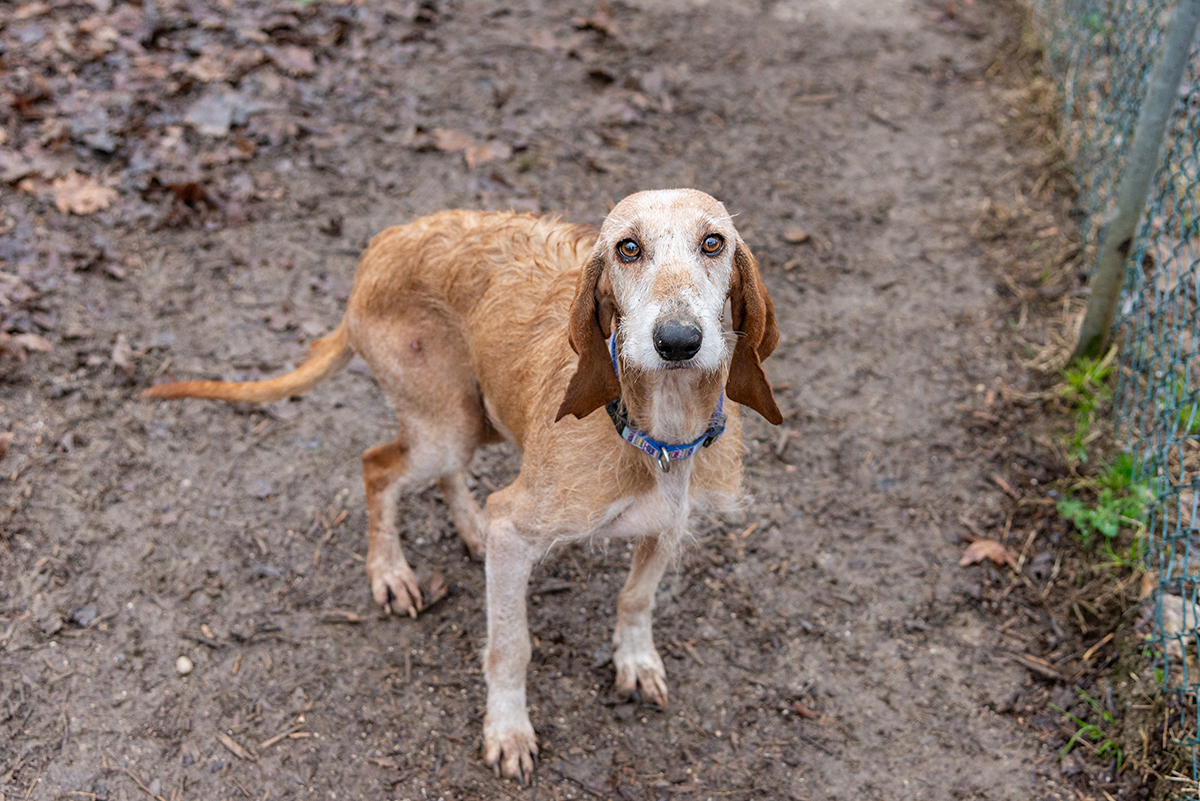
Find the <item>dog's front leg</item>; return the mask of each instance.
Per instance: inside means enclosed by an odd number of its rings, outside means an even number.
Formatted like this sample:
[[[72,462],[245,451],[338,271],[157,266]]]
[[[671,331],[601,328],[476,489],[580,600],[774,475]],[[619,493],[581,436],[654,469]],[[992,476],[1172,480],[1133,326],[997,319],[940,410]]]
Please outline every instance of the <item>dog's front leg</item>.
[[[491,519],[487,525],[486,546],[487,646],[484,658],[487,687],[487,708],[484,726],[485,761],[499,774],[527,782],[534,766],[538,749],[526,707],[526,673],[531,651],[526,612],[526,591],[536,552],[518,533],[509,518]]]
[[[640,692],[641,700],[666,708],[668,701],[668,693],[663,662],[653,643],[652,620],[656,590],[670,556],[670,549],[657,536],[638,540],[634,554],[631,572],[618,598],[618,612],[613,638],[614,649],[613,660],[616,671],[616,689],[620,694],[631,695]]]

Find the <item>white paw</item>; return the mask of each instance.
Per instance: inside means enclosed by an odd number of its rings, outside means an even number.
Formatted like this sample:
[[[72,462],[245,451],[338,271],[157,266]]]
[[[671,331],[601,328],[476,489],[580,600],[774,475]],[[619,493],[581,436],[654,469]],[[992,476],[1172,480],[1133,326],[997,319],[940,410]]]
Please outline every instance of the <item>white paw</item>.
[[[639,696],[642,702],[653,704],[665,709],[668,705],[668,693],[663,663],[657,651],[651,646],[648,650],[636,651],[631,648],[617,648],[612,658],[617,671],[615,687],[618,693],[627,696]]]
[[[516,778],[524,784],[528,783],[532,771],[536,764],[538,749],[533,728],[526,715],[522,715],[519,720],[513,721],[504,720],[498,721],[488,715],[484,725],[484,758],[486,763],[493,768],[497,776],[502,775],[507,778]]]

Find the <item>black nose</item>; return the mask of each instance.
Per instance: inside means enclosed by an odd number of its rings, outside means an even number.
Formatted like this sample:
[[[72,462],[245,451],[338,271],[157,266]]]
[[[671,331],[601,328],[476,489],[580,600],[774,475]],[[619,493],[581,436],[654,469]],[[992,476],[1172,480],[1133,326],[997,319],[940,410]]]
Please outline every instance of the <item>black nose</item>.
[[[702,335],[700,329],[694,326],[674,321],[669,321],[654,327],[653,338],[655,349],[662,359],[673,362],[686,360],[692,357],[699,351],[702,340]]]

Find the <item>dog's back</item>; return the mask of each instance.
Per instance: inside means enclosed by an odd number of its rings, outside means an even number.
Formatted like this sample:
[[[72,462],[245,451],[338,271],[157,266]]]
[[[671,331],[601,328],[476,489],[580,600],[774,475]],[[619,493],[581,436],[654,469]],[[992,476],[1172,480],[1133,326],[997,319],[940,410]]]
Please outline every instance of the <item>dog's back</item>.
[[[531,410],[554,406],[540,396],[560,397],[575,365],[564,334],[580,266],[594,242],[595,231],[538,215],[468,211],[446,211],[383,231],[374,238],[363,257],[344,317],[351,349],[362,355],[393,398],[398,393],[411,396],[432,379],[440,386],[435,402],[473,405],[482,397],[488,398],[492,418],[520,445]],[[407,386],[387,386],[390,374]],[[437,376],[425,374],[426,365],[436,365]],[[414,380],[413,369],[421,370],[421,379]]]
[[[160,384],[143,392],[146,398],[199,398],[262,403],[301,394],[343,369],[353,352],[362,356],[390,396],[432,395],[432,403],[473,406],[480,395],[497,398],[497,413],[505,419],[504,425],[519,442],[526,423],[524,411],[541,406],[531,394],[560,393],[573,366],[563,335],[580,265],[595,239],[595,230],[540,215],[457,210],[440,212],[381,232],[373,238],[361,261],[344,318],[333,332],[314,343],[308,360],[297,370],[270,380],[253,382],[191,381]],[[423,376],[414,383],[412,369],[436,364],[438,376]]]

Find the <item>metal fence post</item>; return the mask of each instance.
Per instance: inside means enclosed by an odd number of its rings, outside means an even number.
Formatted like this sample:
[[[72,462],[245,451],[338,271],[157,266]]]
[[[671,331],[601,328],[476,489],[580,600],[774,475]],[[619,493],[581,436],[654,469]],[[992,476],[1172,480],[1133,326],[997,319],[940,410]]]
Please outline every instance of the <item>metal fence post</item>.
[[[1160,154],[1169,121],[1178,101],[1179,88],[1200,20],[1200,0],[1179,0],[1173,12],[1167,39],[1149,82],[1132,141],[1128,161],[1117,191],[1118,214],[1103,234],[1088,307],[1081,329],[1078,343],[1071,357],[1072,362],[1082,357],[1099,358],[1108,347],[1120,292],[1125,280],[1126,265],[1153,179],[1160,163]]]

